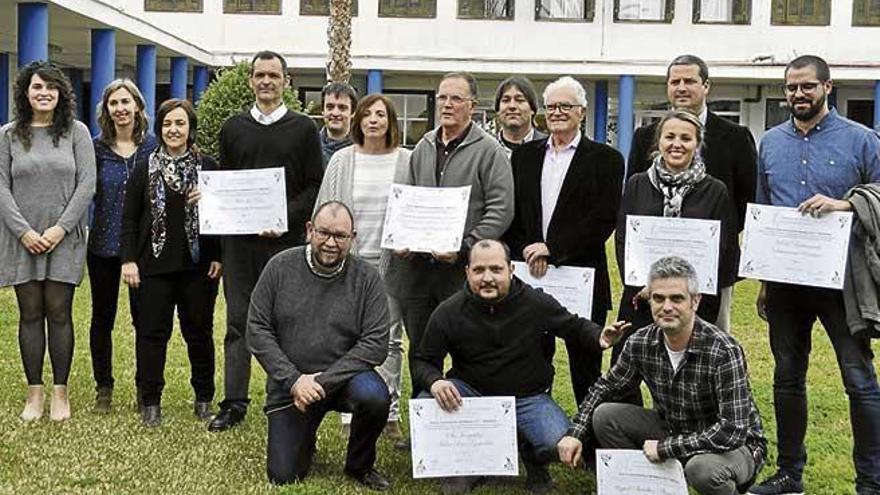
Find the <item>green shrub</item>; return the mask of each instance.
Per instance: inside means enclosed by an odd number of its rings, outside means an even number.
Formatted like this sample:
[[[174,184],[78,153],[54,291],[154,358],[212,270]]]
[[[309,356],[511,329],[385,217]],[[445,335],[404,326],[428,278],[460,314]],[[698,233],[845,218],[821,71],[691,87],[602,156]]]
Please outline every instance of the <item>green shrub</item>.
[[[220,69],[218,74],[205,91],[197,105],[198,129],[197,143],[202,152],[214,157],[219,157],[219,136],[222,125],[230,117],[250,108],[254,102],[254,96],[249,84],[249,62],[242,62],[237,65]],[[301,107],[293,88],[288,88],[284,93],[283,98],[286,106],[290,109],[299,111]]]

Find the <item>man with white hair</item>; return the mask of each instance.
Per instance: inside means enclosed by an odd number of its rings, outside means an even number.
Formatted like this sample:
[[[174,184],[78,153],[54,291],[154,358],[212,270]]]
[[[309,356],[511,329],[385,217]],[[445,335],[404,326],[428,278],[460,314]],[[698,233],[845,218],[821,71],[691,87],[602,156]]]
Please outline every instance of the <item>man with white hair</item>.
[[[583,315],[603,327],[611,302],[610,285],[604,244],[615,228],[624,171],[624,160],[620,153],[611,147],[591,140],[582,134],[581,127],[587,108],[586,93],[581,83],[566,75],[549,84],[543,94],[550,137],[522,144],[514,151],[511,159],[514,178],[514,220],[505,236],[514,258],[528,263],[531,275],[542,278],[549,264],[595,268],[592,315]],[[573,340],[567,344],[572,384],[576,400],[580,403],[589,388],[600,375],[601,354],[584,348]],[[546,342],[547,357],[551,360],[556,344],[551,337]]]

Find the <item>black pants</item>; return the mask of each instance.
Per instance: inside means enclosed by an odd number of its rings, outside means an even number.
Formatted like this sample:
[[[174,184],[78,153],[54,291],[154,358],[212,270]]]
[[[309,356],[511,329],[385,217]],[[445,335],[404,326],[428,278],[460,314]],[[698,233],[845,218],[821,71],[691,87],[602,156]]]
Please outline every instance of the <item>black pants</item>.
[[[250,239],[224,238],[222,251],[223,255],[223,285],[227,308],[227,325],[224,343],[224,400],[220,406],[246,409],[249,402],[248,393],[251,368],[251,356],[245,340],[247,317],[252,291],[264,267],[271,257],[287,247],[279,244]]]
[[[214,398],[214,346],[212,336],[214,306],[218,288],[217,281],[207,278],[206,270],[198,269],[143,277],[137,292],[140,319],[136,336],[137,370],[136,383],[142,394],[144,406],[159,405],[164,385],[164,372],[168,342],[172,333],[174,309],[177,308],[181,332],[186,344],[191,367],[191,384],[194,390],[196,402],[210,402]]]
[[[112,333],[117,313],[117,305],[120,283],[121,259],[117,257],[106,258],[87,253],[87,262],[92,300],[92,314],[90,328],[90,348],[92,360],[93,373],[97,388],[111,388],[115,385],[112,371]],[[137,305],[133,290],[128,290],[131,320],[133,327],[137,330]]]

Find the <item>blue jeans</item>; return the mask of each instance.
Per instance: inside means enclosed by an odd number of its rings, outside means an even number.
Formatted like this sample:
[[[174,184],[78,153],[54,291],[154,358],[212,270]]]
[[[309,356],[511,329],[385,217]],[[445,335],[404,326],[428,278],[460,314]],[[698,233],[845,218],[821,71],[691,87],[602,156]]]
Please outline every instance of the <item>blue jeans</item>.
[[[557,444],[566,433],[571,424],[565,413],[552,399],[547,393],[541,393],[536,395],[516,398],[516,414],[519,448],[523,461],[527,466],[531,465],[542,466],[558,461]],[[478,397],[482,395],[462,381],[454,378],[448,380],[453,383],[462,397]],[[429,392],[422,392],[419,398],[431,398]]]
[[[806,375],[811,347],[811,330],[814,322],[818,317],[832,343],[850,405],[850,417],[854,443],[853,455],[856,474],[856,487],[858,491],[880,490],[880,388],[873,363],[873,354],[869,339],[851,335],[847,322],[841,291],[767,282],[766,305],[770,331],[770,344],[775,359],[774,394],[779,454],[777,463],[779,468],[797,477],[802,475],[807,456],[804,444],[807,422]]]
[[[277,484],[289,483],[303,479],[307,475],[315,451],[316,433],[326,413],[331,410],[354,413],[348,443],[345,472],[356,475],[362,474],[373,467],[376,457],[376,443],[386,423],[390,400],[387,385],[374,370],[358,373],[342,387],[322,400],[309,406],[304,414],[293,406],[268,411],[267,472],[270,482]]]

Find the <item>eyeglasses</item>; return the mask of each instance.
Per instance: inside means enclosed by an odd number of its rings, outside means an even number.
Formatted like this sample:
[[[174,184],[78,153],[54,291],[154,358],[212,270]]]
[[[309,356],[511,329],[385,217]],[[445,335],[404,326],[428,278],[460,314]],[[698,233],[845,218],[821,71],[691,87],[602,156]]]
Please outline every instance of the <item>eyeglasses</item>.
[[[351,240],[354,236],[353,234],[332,232],[321,228],[314,228],[313,233],[314,237],[320,242],[324,242],[328,240],[332,237],[336,243],[345,243]]]
[[[785,84],[782,86],[784,93],[795,94],[799,89],[805,94],[812,93],[816,91],[818,87],[822,85],[823,83],[819,81],[811,82],[794,83],[790,84]]]
[[[558,103],[552,104],[545,105],[546,112],[549,114],[558,111],[562,113],[566,114],[572,111],[572,109],[582,107],[582,105],[573,104],[569,103]]]
[[[446,104],[448,102],[456,106],[460,105],[464,103],[472,100],[472,98],[464,97],[460,95],[449,95],[441,94],[436,96],[436,102],[442,105]]]

